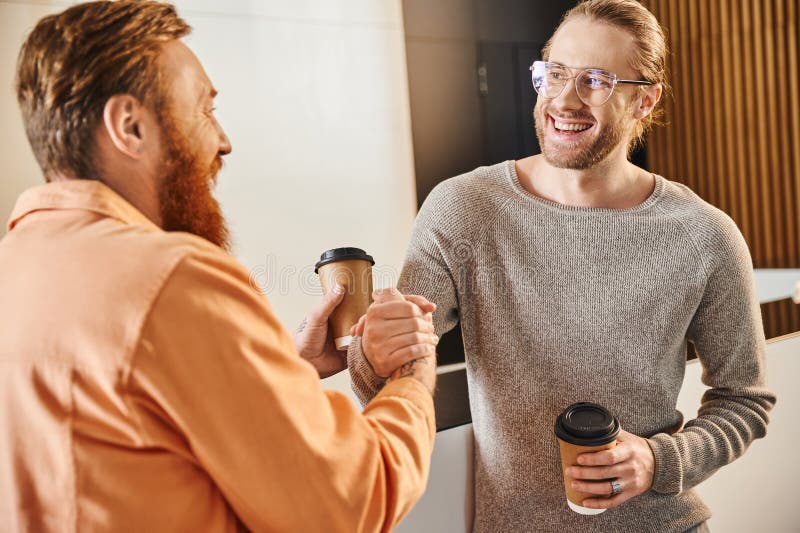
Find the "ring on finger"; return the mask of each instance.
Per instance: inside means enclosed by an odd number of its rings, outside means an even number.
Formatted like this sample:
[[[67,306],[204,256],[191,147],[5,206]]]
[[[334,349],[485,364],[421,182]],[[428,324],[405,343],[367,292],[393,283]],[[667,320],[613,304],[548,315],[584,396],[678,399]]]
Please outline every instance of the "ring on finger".
[[[610,480],[611,487],[611,491],[612,495],[616,495],[622,492],[622,486],[619,480],[620,479],[612,479],[614,480]]]

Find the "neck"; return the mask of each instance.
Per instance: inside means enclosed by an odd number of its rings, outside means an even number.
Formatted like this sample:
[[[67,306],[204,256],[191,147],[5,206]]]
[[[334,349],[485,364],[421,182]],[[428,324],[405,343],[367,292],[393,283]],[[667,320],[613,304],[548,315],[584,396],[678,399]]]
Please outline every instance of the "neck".
[[[589,169],[566,169],[553,166],[540,154],[516,162],[516,170],[520,183],[529,192],[544,199],[564,205],[586,207],[617,209],[628,209],[640,204],[652,193],[655,183],[653,176],[642,169],[629,162],[624,154],[610,154],[607,159]]]
[[[159,227],[163,226],[159,202],[158,194],[153,182],[143,179],[139,180],[131,179],[115,179],[103,179],[102,181]]]

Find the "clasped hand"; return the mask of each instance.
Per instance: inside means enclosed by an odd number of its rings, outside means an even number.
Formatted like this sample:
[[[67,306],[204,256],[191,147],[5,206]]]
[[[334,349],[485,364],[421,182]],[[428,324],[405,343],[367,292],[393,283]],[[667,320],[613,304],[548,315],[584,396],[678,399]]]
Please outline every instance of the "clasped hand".
[[[436,305],[419,295],[404,295],[392,288],[376,291],[373,295],[374,300],[367,312],[351,330],[352,336],[362,336],[362,347],[364,355],[378,377],[385,379],[391,376],[394,371],[410,361],[428,357],[435,357],[439,338],[435,335],[432,317]]]
[[[373,292],[373,301],[367,312],[351,330],[352,336],[362,336],[362,351],[375,372],[380,378],[387,378],[397,369],[409,361],[435,355],[435,349],[438,339],[433,330],[432,313],[437,307],[422,296],[404,295],[392,288]],[[345,296],[343,288],[336,286],[324,296],[322,301],[309,312],[294,335],[295,345],[300,355],[314,366],[321,378],[326,378],[347,368],[347,352],[337,350],[328,323],[329,317]]]

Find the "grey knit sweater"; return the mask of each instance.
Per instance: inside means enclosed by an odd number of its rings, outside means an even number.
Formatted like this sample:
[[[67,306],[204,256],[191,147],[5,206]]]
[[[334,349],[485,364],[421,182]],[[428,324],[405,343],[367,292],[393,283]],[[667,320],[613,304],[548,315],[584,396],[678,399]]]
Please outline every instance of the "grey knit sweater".
[[[682,185],[657,177],[654,193],[639,206],[623,210],[564,206],[532,196],[519,183],[512,160],[447,180],[434,189],[419,212],[398,286],[402,292],[421,294],[439,305],[433,319],[439,336],[461,321],[474,432],[475,532],[537,531],[608,532],[681,532],[707,519],[711,513],[692,488],[744,452],[752,440],[764,436],[774,397],[765,387],[765,342],[748,249],[733,221]],[[656,458],[653,489],[598,516],[581,516],[566,506],[557,443],[553,433],[554,418],[566,407],[577,400],[601,403],[617,415],[624,430],[647,438]],[[685,423],[675,406],[685,371],[687,338],[695,343],[703,368],[703,381],[708,386],[696,418]],[[355,341],[348,355],[355,392],[366,402],[381,387]]]

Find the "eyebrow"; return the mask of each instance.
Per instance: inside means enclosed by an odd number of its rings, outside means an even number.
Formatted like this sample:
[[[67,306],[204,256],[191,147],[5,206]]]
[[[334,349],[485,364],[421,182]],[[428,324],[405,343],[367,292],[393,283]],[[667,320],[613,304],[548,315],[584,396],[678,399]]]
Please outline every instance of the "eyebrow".
[[[575,67],[566,65],[557,61],[550,61],[550,62],[572,70],[594,70],[612,73],[613,71],[600,67],[591,67],[593,66],[585,67]]]

